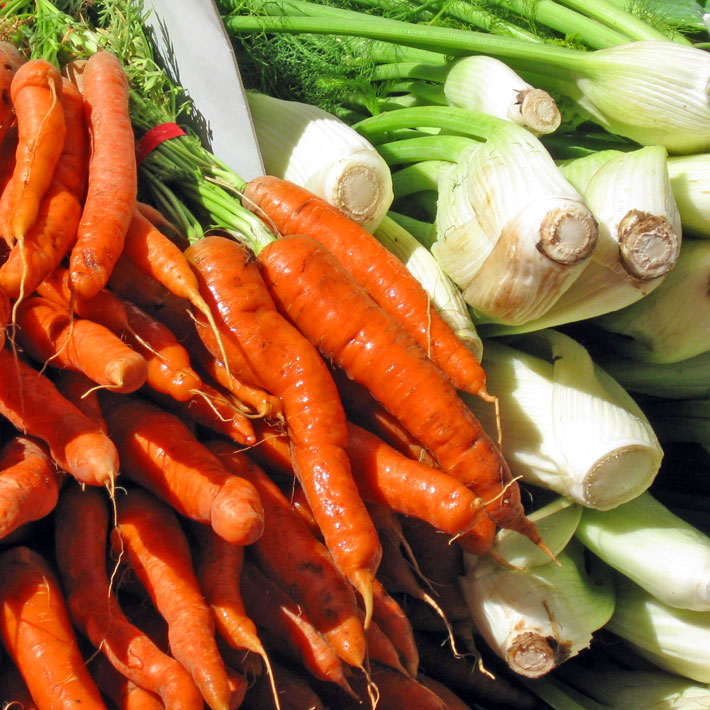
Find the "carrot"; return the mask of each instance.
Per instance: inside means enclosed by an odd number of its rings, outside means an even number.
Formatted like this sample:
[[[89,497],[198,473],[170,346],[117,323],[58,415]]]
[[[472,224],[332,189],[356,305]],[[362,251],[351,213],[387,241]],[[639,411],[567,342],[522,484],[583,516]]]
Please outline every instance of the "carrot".
[[[399,513],[425,520],[437,529],[454,536],[462,535],[473,527],[481,512],[480,502],[471,490],[455,479],[441,471],[404,456],[373,434],[354,424],[348,423],[348,453],[358,488],[366,501],[384,504]]]
[[[159,696],[138,686],[120,673],[112,666],[103,655],[97,655],[91,658],[89,666],[92,676],[103,695],[109,699],[116,710],[164,710],[165,706]]]
[[[226,361],[226,357],[212,312],[200,293],[198,281],[181,249],[156,227],[137,207],[132,218],[125,238],[124,253],[140,271],[154,278],[175,296],[187,300],[206,319],[218,343],[222,361]]]
[[[180,232],[177,226],[165,217],[165,215],[157,208],[145,202],[138,201],[136,207],[143,217],[150,221],[153,226],[169,237],[171,241],[179,246],[183,250],[189,246],[189,242]]]
[[[10,212],[6,226],[6,241],[23,243],[26,235],[36,221],[41,200],[51,183],[53,174],[63,148],[66,126],[63,106],[60,99],[63,87],[61,75],[54,65],[44,59],[31,59],[20,66],[14,74],[10,89],[10,97],[15,110],[18,129],[18,143],[15,166],[12,179]]]
[[[84,374],[98,385],[123,393],[134,392],[146,382],[149,367],[143,357],[128,346],[104,326],[86,319],[72,319],[70,313],[58,305],[40,296],[33,296],[26,299],[19,305],[17,320],[19,327],[18,340],[25,352],[38,362],[60,368],[70,368]]]
[[[283,236],[306,235],[318,241],[329,249],[379,305],[398,321],[410,336],[450,379],[456,388],[490,399],[485,387],[485,374],[476,357],[460,340],[432,306],[430,297],[401,261],[391,253],[371,234],[336,208],[302,187],[272,176],[261,176],[252,180],[244,189],[244,205],[263,217]]]
[[[343,659],[351,665],[361,667],[365,658],[365,639],[354,592],[336,568],[328,551],[311,533],[290,506],[287,499],[265,473],[226,442],[213,441],[208,443],[208,447],[230,471],[249,480],[258,492],[264,507],[264,533],[254,544],[253,551],[261,567],[286,590],[293,599],[303,606],[305,613],[317,629],[322,632]]]
[[[70,370],[61,370],[55,374],[53,381],[59,392],[89,419],[98,425],[103,432],[107,433],[107,426],[103,417],[94,382],[81,373]]]
[[[244,406],[230,395],[216,388],[203,380],[201,386],[200,393],[194,394],[186,402],[180,402],[168,396],[163,396],[155,392],[146,394],[153,400],[160,404],[163,408],[185,420],[190,420],[203,427],[226,436],[236,443],[248,446],[253,445],[256,441],[251,419],[244,414]]]
[[[409,675],[404,665],[403,665],[397,650],[392,641],[384,632],[380,627],[374,617],[366,631],[368,654],[368,658],[371,662],[375,662],[393,669],[405,675]]]
[[[254,564],[246,559],[240,578],[240,589],[247,614],[258,625],[261,634],[269,639],[268,648],[276,648],[280,654],[294,663],[302,665],[315,677],[326,682],[337,684],[350,693],[350,689],[346,679],[344,662],[338,655],[333,647],[313,625],[304,613],[301,607],[280,587]]]
[[[196,565],[196,573],[201,589],[211,608],[217,631],[226,642],[235,649],[245,649],[260,656],[271,680],[274,697],[277,698],[276,688],[273,684],[273,673],[269,657],[259,637],[256,626],[253,621],[246,613],[240,591],[239,582],[243,565],[244,551],[241,546],[234,545],[220,538],[205,526],[193,526],[199,547],[199,555]]]
[[[2,699],[3,707],[7,710],[37,710],[37,706],[32,698],[25,682],[16,666],[11,662],[4,662],[2,666],[2,673],[0,673],[0,699]]]
[[[29,437],[16,436],[5,445],[0,452],[0,538],[4,538],[25,523],[43,518],[53,510],[57,502],[63,475],[52,461],[46,445]]]
[[[102,406],[111,437],[121,452],[122,469],[125,475],[167,502],[181,514],[193,520],[211,525],[217,534],[235,544],[250,544],[260,537],[264,527],[262,506],[259,495],[253,485],[243,478],[229,473],[215,456],[200,443],[180,419],[154,405],[131,395],[112,398],[101,398]]]
[[[275,668],[276,680],[279,691],[279,701],[281,710],[325,710],[325,706],[316,693],[302,677],[283,665],[276,663]],[[246,710],[271,710],[278,707],[275,703],[268,684],[258,678],[246,695],[242,707]]]
[[[467,704],[445,684],[435,679],[420,673],[417,677],[418,682],[436,694],[444,703],[447,710],[472,710],[472,708]]]
[[[100,492],[94,488],[82,489],[74,484],[63,491],[54,518],[55,546],[56,558],[72,623],[99,649],[106,655],[113,667],[129,680],[144,689],[160,696],[166,707],[184,710],[202,710],[203,704],[201,695],[189,674],[175,659],[165,654],[137,627],[126,618],[112,590],[105,564],[109,524],[108,508]]]
[[[21,360],[15,361],[11,353],[6,350],[0,350],[0,413],[18,429],[47,443],[54,460],[60,467],[83,483],[91,485],[113,485],[119,468],[118,453],[114,444],[99,427],[60,394],[52,382]]]
[[[259,465],[267,471],[286,476],[293,476],[293,469],[288,436],[282,427],[273,424],[263,419],[255,419],[254,424],[255,434],[257,438],[256,444],[248,450],[249,457],[256,461]]]
[[[137,191],[137,172],[134,135],[128,108],[128,81],[120,60],[109,51],[99,51],[88,58],[83,74],[83,92],[86,118],[91,136],[91,148],[87,193],[75,243],[70,256],[71,287],[74,292],[89,298],[105,287],[112,270],[122,251],[126,233],[135,208]]]
[[[0,588],[0,629],[5,647],[20,671],[39,710],[68,710],[79,706],[86,710],[105,710],[105,705],[78,649],[77,640],[70,621],[61,589],[45,558],[24,546],[17,546],[0,554],[0,577],[4,581]]]
[[[415,438],[428,448],[442,469],[470,487],[485,505],[486,514],[498,525],[516,530],[538,544],[543,545],[537,529],[525,516],[518,487],[498,448],[450,383],[389,315],[380,308],[328,250],[312,238],[294,236],[277,239],[266,246],[258,255],[264,276],[278,306],[325,357],[342,367],[349,377],[367,387],[376,399],[396,417]]]
[[[170,396],[179,401],[187,401],[202,387],[201,379],[192,367],[189,354],[168,328],[133,303],[125,300],[123,304],[126,313],[130,330],[125,335],[127,341],[144,357],[148,364],[148,384],[157,391]]]
[[[391,641],[401,658],[407,673],[413,677],[417,676],[419,656],[411,625],[404,611],[397,601],[390,595],[380,581],[376,579],[374,587],[374,607],[373,618]]]
[[[172,294],[153,278],[142,272],[123,254],[117,261],[109,278],[108,285],[110,289],[122,297],[131,301],[145,309],[151,310],[161,306],[173,299]],[[185,301],[185,308],[189,307],[189,302]]]
[[[4,291],[0,290],[0,349],[4,346],[6,335],[5,331],[6,327],[10,321],[12,312],[12,305],[9,296]]]
[[[376,533],[353,480],[346,452],[347,432],[344,413],[333,381],[324,362],[314,347],[279,314],[265,286],[256,263],[240,244],[224,237],[207,237],[196,242],[184,253],[198,276],[201,292],[215,314],[221,333],[232,333],[266,389],[281,398],[290,439],[293,464],[335,563],[362,596],[365,603],[367,625],[371,616],[372,602],[372,583],[381,553]]]
[[[232,701],[227,671],[216,645],[213,619],[208,605],[201,593],[193,568],[188,542],[173,511],[147,491],[135,488],[117,499],[118,523],[111,535],[115,551],[125,553],[131,567],[149,594],[155,606],[168,624],[169,643],[172,654],[189,672],[211,710],[230,710],[236,706]]]
[[[88,149],[88,135],[83,116],[83,100],[76,88],[65,80],[61,97],[67,126],[62,152],[55,167],[51,182],[41,202],[35,224],[25,236],[24,251],[16,244],[7,261],[0,269],[0,287],[14,298],[34,291],[38,284],[58,266],[74,242],[81,213],[81,205],[84,195]]]
[[[17,70],[26,61],[15,45],[3,40],[0,44],[0,142],[4,137],[15,121],[15,116],[14,109],[10,94],[10,89],[13,78]]]

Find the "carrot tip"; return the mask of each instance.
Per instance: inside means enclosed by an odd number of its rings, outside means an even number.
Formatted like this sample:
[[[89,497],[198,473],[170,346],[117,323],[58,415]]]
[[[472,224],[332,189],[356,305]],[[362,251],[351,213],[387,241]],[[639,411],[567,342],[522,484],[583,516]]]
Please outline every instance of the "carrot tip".
[[[374,574],[368,570],[361,569],[355,572],[350,575],[350,580],[353,585],[362,598],[365,614],[363,625],[366,630],[368,629],[372,619],[374,606],[373,597]]]

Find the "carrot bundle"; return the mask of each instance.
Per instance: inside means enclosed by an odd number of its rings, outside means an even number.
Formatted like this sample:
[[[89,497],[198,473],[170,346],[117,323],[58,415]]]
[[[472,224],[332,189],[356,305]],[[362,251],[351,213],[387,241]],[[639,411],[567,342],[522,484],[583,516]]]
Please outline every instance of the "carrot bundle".
[[[122,676],[144,689],[160,696],[167,707],[177,710],[203,710],[202,698],[190,675],[177,661],[163,653],[144,633],[126,618],[111,588],[105,564],[109,525],[108,508],[99,491],[94,488],[81,489],[77,486],[71,486],[63,491],[55,516],[55,543],[57,564],[67,598],[67,605],[73,622],[109,660]]]
[[[475,492],[489,517],[500,526],[517,530],[539,544],[540,538],[535,526],[525,518],[518,488],[501,453],[452,386],[418,346],[414,344],[393,319],[376,304],[330,252],[312,238],[295,236],[276,239],[264,248],[259,255],[265,279],[278,305],[324,356],[338,364],[350,378],[367,387],[376,399],[401,421],[411,434],[429,449],[443,470],[464,483]],[[338,327],[326,327],[336,322]]]
[[[225,341],[235,339],[266,389],[280,397],[289,433],[293,463],[334,560],[365,601],[366,623],[372,615],[372,584],[381,552],[376,533],[353,480],[346,451],[347,433],[344,413],[335,386],[324,362],[314,347],[278,313],[256,265],[246,248],[224,237],[207,237],[188,247],[186,255],[199,280],[201,293],[216,315],[217,322]]]

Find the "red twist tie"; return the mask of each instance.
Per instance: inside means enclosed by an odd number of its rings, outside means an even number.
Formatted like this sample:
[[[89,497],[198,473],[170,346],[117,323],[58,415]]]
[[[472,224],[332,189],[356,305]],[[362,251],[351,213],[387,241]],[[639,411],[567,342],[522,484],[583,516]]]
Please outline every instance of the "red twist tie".
[[[143,135],[136,145],[136,159],[139,164],[147,157],[149,153],[157,147],[163,142],[172,138],[186,135],[186,133],[178,124],[171,122],[167,122],[153,127]]]

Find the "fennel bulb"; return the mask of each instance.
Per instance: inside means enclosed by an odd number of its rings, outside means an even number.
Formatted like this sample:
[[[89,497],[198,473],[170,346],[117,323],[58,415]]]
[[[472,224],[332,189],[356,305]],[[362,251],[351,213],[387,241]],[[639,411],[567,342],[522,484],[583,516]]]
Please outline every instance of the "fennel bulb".
[[[531,134],[515,124],[503,123],[485,142],[472,145],[449,169],[440,173],[436,220],[437,239],[430,249],[452,279],[461,288],[465,301],[486,320],[518,325],[539,317],[551,307],[581,274],[597,242],[597,223],[582,198],[564,177],[542,144]]]
[[[546,330],[511,341],[515,347],[490,339],[484,341],[484,356],[482,364],[487,374],[488,387],[500,400],[503,453],[513,474],[528,482],[554,491],[584,506],[607,510],[633,499],[647,489],[658,472],[663,454],[657,438],[645,415],[625,390],[592,360],[585,348],[569,337],[553,330]],[[472,397],[462,396],[487,430],[495,431],[494,415]],[[535,350],[536,354],[522,350],[520,346]]]
[[[665,670],[702,683],[710,683],[710,613],[676,608],[663,603],[627,578],[619,574],[616,580],[616,606],[612,616],[606,625],[607,629],[626,641],[638,654]]]
[[[614,610],[614,594],[611,574],[605,566],[593,565],[586,569],[584,549],[578,542],[572,540],[557,556],[558,564],[552,561],[523,570],[508,569],[487,558],[480,558],[459,581],[476,628],[494,652],[504,659],[515,673],[531,678],[541,677],[568,658],[589,646],[593,633],[607,622]]]
[[[309,190],[340,209],[352,219],[372,231],[378,226],[390,207],[393,199],[392,181],[389,167],[372,145],[344,122],[318,107],[300,102],[282,100],[254,92],[247,92],[248,102],[264,164],[267,173],[289,180]]]
[[[710,611],[710,538],[669,510],[647,491],[634,499],[610,511],[584,510],[575,535],[592,552],[661,601],[670,606],[699,611]]]
[[[679,362],[710,350],[710,290],[708,286],[710,278],[710,240],[684,239],[675,268],[665,278],[662,284],[647,296],[620,310],[596,318],[594,322],[607,332],[603,337],[606,346],[630,358],[644,362],[663,363]]]
[[[710,181],[710,154],[703,153],[692,155],[670,157],[668,161],[668,171],[684,229],[698,237],[710,237],[710,192],[707,188]]]

